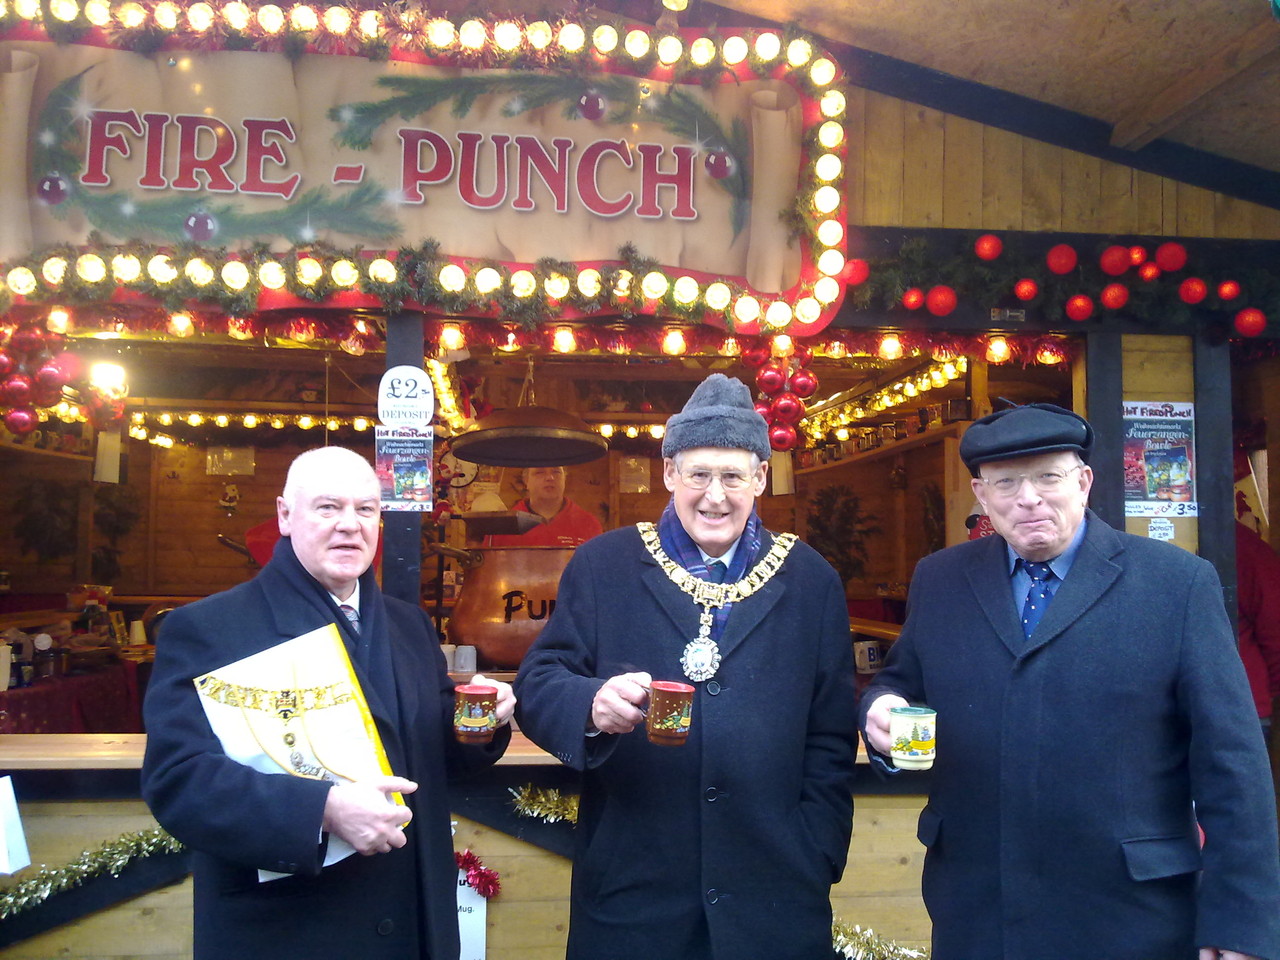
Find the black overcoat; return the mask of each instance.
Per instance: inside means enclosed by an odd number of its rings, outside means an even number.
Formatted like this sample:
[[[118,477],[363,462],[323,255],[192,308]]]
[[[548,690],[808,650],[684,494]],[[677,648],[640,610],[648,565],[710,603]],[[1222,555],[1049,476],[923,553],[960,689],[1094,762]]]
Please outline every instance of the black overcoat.
[[[697,684],[689,743],[674,747],[651,745],[641,727],[626,735],[585,736],[592,699],[606,677],[643,670],[657,679],[684,680],[678,657],[697,632],[700,607],[675,587],[644,547],[635,527],[607,532],[578,547],[561,580],[554,614],[522,664],[516,683],[520,727],[536,742],[584,774],[576,836],[568,957],[572,960],[682,959],[686,939],[705,911],[715,956],[746,960],[820,960],[831,957],[830,887],[842,874],[850,840],[856,720],[850,633],[842,586],[831,567],[804,543],[797,543],[781,570],[761,591],[733,606],[720,645],[724,660],[714,678]]]
[[[322,590],[317,583],[298,585],[293,567],[276,557],[250,582],[168,613],[158,640],[156,662],[144,705],[148,742],[143,772],[143,796],[160,824],[191,848],[194,879],[194,943],[196,960],[278,960],[281,956],[351,960],[457,960],[456,877],[445,776],[494,761],[511,736],[505,727],[488,747],[460,746],[451,735],[453,689],[434,629],[420,609],[380,593],[370,573],[361,578],[361,606],[385,604],[400,726],[391,724],[387,707],[364,676],[360,679],[395,774],[417,781],[420,789],[404,799],[414,812],[405,848],[368,857],[356,854],[323,870],[322,816],[328,785],[320,781],[257,772],[225,757],[199,703],[191,679],[340,618],[336,606],[327,620],[300,590]],[[295,875],[259,884],[258,868]]]
[[[1089,512],[1085,539],[1029,643],[1024,641],[1012,594],[1005,541],[996,535],[953,547],[923,559],[914,571],[905,626],[874,686],[863,692],[863,710],[887,691],[938,709],[937,756],[927,805],[919,818],[919,838],[927,848],[922,890],[933,921],[933,960],[1194,960],[1197,946],[1215,946],[1275,960],[1280,956],[1280,895],[1274,801],[1263,741],[1213,566],[1179,547],[1118,532]],[[1197,819],[1208,837],[1200,850]]]

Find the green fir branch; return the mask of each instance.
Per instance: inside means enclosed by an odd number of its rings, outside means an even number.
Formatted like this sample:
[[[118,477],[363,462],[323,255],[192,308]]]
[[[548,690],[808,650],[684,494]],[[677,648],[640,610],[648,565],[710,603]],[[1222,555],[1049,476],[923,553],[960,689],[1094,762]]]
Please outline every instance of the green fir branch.
[[[75,119],[75,108],[81,97],[83,77],[94,67],[90,66],[60,82],[49,94],[38,116],[34,149],[32,177],[37,178],[58,173],[71,182],[80,174],[83,165]]]
[[[437,77],[416,77],[395,75],[379,77],[378,86],[398,91],[398,95],[379,101],[371,101],[335,106],[328,113],[328,117],[341,125],[334,139],[338,145],[363,150],[371,148],[374,133],[386,122],[397,117],[406,120],[412,120],[445,103],[452,103],[451,112],[454,117],[466,117],[479,96],[503,91],[511,85],[512,78],[505,76]]]

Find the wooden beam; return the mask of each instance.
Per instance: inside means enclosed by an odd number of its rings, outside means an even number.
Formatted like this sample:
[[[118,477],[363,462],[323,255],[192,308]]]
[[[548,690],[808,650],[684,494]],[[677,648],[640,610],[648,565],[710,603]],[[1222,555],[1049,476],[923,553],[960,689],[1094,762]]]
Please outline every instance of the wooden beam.
[[[1198,103],[1211,93],[1236,78],[1260,60],[1280,48],[1280,26],[1272,18],[1268,19],[1220,49],[1199,66],[1185,73],[1175,82],[1149,99],[1114,125],[1109,143],[1114,147],[1136,151],[1173,129],[1198,110]]]

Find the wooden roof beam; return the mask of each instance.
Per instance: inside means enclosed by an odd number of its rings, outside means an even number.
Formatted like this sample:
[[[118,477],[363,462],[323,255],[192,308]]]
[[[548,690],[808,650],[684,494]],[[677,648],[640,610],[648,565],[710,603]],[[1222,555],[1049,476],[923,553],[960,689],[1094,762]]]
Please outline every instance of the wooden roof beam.
[[[1199,66],[1183,74],[1179,79],[1116,123],[1109,142],[1114,147],[1136,151],[1173,129],[1200,108],[1196,105],[1208,95],[1237,77],[1263,58],[1280,48],[1280,24],[1269,18],[1242,36],[1223,47]]]

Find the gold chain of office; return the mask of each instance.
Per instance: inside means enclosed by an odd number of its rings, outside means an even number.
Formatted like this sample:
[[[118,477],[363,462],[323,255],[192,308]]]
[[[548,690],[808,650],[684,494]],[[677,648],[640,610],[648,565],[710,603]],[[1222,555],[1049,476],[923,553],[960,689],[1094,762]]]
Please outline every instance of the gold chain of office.
[[[355,698],[350,683],[343,681],[321,686],[284,690],[276,690],[243,686],[211,676],[198,678],[196,683],[199,693],[209,699],[222,704],[280,715],[285,718],[312,710],[320,710],[350,702]]]
[[[777,534],[771,548],[742,579],[734,583],[716,583],[698,578],[669,558],[662,549],[656,525],[648,521],[637,523],[637,527],[647,550],[673,583],[704,608],[718,608],[750,596],[762,588],[781,568],[786,558],[799,538],[793,533]]]

